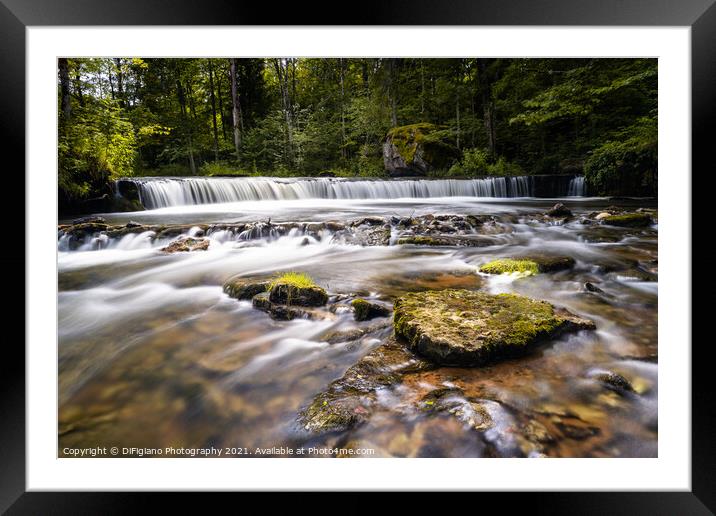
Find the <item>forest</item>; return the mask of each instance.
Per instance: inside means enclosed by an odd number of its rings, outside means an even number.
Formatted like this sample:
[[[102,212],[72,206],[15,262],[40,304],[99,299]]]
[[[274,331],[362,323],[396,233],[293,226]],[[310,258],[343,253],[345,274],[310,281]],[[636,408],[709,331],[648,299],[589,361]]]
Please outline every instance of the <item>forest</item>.
[[[584,174],[590,194],[655,196],[657,180],[657,59],[355,58],[59,58],[58,63],[58,173],[60,206],[69,206],[109,194],[108,186],[115,178],[139,176],[318,176],[390,177],[383,155],[387,138],[401,150],[401,143],[430,145],[439,154],[424,175],[438,177],[464,177],[554,174]]]

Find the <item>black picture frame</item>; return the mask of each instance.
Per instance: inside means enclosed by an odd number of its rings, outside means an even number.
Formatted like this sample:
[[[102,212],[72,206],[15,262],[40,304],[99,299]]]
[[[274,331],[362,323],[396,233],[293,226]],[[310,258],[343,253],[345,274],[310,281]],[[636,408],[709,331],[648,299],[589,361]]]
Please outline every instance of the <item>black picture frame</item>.
[[[414,0],[408,3],[397,0],[365,0],[349,15],[346,10],[295,3],[282,6],[268,2],[247,4],[232,0],[171,0],[0,0],[0,123],[4,144],[19,160],[2,182],[18,206],[11,213],[24,213],[25,185],[24,172],[25,122],[25,80],[25,30],[27,26],[138,25],[373,25],[450,25],[691,26],[692,92],[692,170],[708,170],[714,166],[710,154],[716,92],[716,0],[602,0],[598,2],[583,0],[457,0],[449,1]],[[531,512],[590,514],[711,514],[716,511],[716,446],[710,432],[714,427],[712,366],[708,358],[709,340],[692,345],[692,488],[691,492],[553,493],[510,494],[499,501],[503,508],[527,503]],[[152,496],[163,496],[162,503],[168,501],[166,495],[115,493],[25,492],[25,353],[20,338],[6,339],[0,364],[0,510],[9,514],[99,514],[126,513]],[[16,271],[32,274],[25,266],[24,246],[17,245],[1,259],[6,271],[8,292],[24,292],[24,280]],[[6,325],[19,326],[16,322],[24,318],[24,303],[6,307]],[[699,321],[699,309],[694,301],[692,321]],[[186,496],[174,494],[172,500],[185,504]],[[690,343],[663,343],[687,348]],[[692,248],[692,269],[698,265]],[[690,171],[667,171],[686,175]],[[695,225],[700,220],[691,213]],[[488,499],[480,498],[483,508]]]

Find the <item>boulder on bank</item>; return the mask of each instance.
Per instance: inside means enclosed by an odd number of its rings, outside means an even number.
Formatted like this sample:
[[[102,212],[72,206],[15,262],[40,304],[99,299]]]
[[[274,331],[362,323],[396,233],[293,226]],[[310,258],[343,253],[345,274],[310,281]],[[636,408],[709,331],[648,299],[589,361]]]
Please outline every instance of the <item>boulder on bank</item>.
[[[535,300],[514,294],[500,294],[496,295],[466,290],[442,290],[408,294],[396,300],[394,307],[394,326],[396,337],[405,341],[410,349],[438,364],[452,366],[480,366],[497,359],[515,356],[526,353],[539,343],[557,337],[566,332],[595,328],[594,323],[543,301]]]
[[[270,280],[258,280],[249,278],[235,277],[228,280],[223,287],[223,291],[229,296],[238,300],[249,300],[258,294],[266,292],[270,284]]]
[[[187,252],[199,251],[208,249],[210,242],[209,240],[203,238],[199,239],[191,237],[186,237],[175,240],[160,250],[166,253]]]
[[[424,176],[430,171],[437,168],[447,168],[460,154],[457,148],[450,139],[448,133],[438,126],[430,123],[419,123],[395,127],[388,132],[383,148],[383,154],[385,170],[393,177],[408,176]]]
[[[351,304],[354,310],[354,317],[356,321],[364,321],[379,317],[386,317],[392,313],[390,309],[380,304],[367,301],[359,298],[352,301]]]

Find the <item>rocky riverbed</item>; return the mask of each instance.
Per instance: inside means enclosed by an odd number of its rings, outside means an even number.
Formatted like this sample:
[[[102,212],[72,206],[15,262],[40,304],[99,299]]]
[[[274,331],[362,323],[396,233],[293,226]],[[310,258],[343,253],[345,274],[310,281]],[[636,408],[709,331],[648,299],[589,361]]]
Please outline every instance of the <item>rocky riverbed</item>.
[[[317,447],[374,450],[373,456],[412,457],[655,457],[657,448],[657,349],[658,211],[646,202],[597,200],[481,202],[459,198],[411,202],[351,201],[250,205],[158,210],[129,214],[107,214],[62,222],[58,227],[60,446],[138,446]],[[312,283],[298,287],[278,279],[288,271],[303,273]]]

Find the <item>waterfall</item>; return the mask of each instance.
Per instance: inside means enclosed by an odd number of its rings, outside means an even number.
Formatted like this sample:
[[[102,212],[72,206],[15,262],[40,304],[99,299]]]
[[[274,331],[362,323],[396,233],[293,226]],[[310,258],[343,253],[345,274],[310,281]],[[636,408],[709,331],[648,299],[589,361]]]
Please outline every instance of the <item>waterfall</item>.
[[[495,177],[476,179],[434,179],[376,180],[358,180],[338,178],[194,178],[135,178],[118,180],[135,183],[142,204],[149,209],[186,205],[268,200],[325,199],[389,199],[412,198],[449,197],[532,197],[533,186],[531,177]]]
[[[568,187],[567,196],[584,196],[585,192],[585,187],[584,176],[577,176],[570,180]]]

